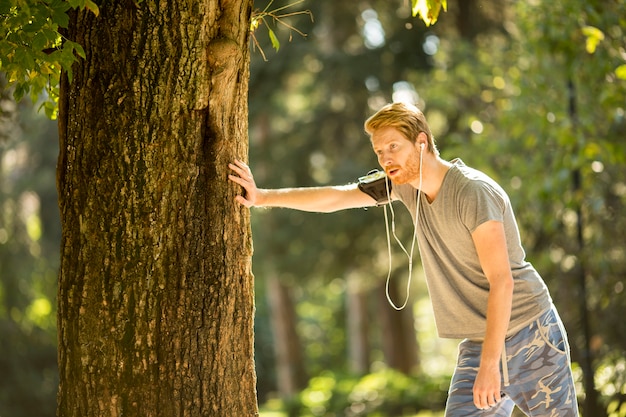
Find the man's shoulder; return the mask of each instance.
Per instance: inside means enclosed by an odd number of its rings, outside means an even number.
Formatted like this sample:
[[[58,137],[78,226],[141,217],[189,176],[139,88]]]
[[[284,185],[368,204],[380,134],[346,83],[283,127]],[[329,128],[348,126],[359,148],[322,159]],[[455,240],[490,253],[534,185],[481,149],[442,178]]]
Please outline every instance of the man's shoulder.
[[[451,169],[451,175],[459,187],[463,188],[468,187],[469,190],[486,188],[494,188],[501,192],[505,191],[502,188],[494,179],[484,172],[478,169],[466,165],[459,159],[453,160],[453,169]],[[460,161],[456,163],[454,161]]]
[[[396,197],[401,201],[405,202],[412,201],[414,197],[418,190],[410,184],[393,184],[393,191]]]

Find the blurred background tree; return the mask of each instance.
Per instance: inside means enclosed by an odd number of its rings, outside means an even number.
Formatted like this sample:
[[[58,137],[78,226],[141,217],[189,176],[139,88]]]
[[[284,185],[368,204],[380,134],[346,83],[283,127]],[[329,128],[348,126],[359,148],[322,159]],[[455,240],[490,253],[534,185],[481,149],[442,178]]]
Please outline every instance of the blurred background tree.
[[[0,101],[0,354],[0,415],[20,417],[33,416],[55,416],[56,391],[58,383],[56,345],[56,283],[59,261],[60,223],[55,182],[55,170],[58,147],[56,123],[37,113],[32,104],[26,101],[16,105],[8,91],[2,87]],[[5,80],[0,77],[0,84],[4,87]]]
[[[436,25],[427,27],[411,14],[411,5],[406,0],[342,2],[322,0],[297,4],[284,11],[311,10],[284,20],[306,36],[268,19],[281,48],[276,52],[260,26],[255,35],[264,54],[253,53],[250,89],[250,162],[260,187],[336,184],[354,181],[377,165],[362,126],[365,119],[386,102],[403,98],[415,101],[426,113],[445,159],[457,157],[495,177],[511,195],[529,259],[543,275],[568,329],[583,416],[626,416],[626,340],[624,282],[626,274],[626,118],[626,53],[623,40],[626,23],[625,1],[596,1],[513,2],[505,0],[450,1]],[[390,416],[441,413],[457,343],[436,338],[420,266],[415,264],[408,307],[400,313],[388,306],[384,288],[388,262],[382,208],[322,215],[284,210],[253,210],[254,258],[257,294],[256,355],[259,400],[269,417],[271,410],[292,415]],[[24,102],[17,106],[3,87],[1,104],[0,185],[0,402],[0,416],[54,416],[56,385],[55,296],[59,233],[54,176],[57,149],[56,128]],[[400,305],[406,296],[407,260],[394,243],[391,296]],[[410,218],[401,206],[396,206],[396,221],[402,241],[410,242]],[[270,10],[290,5],[292,1],[275,1]]]

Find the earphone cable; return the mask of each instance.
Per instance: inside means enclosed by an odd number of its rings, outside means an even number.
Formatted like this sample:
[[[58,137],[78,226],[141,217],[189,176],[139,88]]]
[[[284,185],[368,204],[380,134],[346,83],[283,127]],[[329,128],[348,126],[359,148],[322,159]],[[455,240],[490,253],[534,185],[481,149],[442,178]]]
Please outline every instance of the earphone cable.
[[[392,234],[399,245],[408,258],[408,270],[409,274],[407,279],[406,296],[404,303],[399,308],[392,300],[389,293],[389,288],[392,269],[392,257],[387,209],[387,205],[384,206],[384,213],[387,242],[389,265],[388,273],[386,281],[386,296],[389,303],[395,310],[399,311],[405,308],[409,300],[413,266],[413,256],[415,244],[417,240],[417,228],[419,217],[419,212],[422,183],[422,156],[423,152],[420,152],[419,179],[419,183],[416,204],[416,208],[414,224],[414,231],[411,245],[410,254],[397,236],[395,230],[395,213],[392,204],[389,187],[386,178],[385,181],[388,203],[391,213]]]

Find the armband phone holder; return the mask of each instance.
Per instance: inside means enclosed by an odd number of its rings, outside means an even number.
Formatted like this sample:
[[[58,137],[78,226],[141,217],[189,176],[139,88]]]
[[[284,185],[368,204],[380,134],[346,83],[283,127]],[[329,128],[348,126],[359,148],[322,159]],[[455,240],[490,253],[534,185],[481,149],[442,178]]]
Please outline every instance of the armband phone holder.
[[[392,184],[383,171],[373,170],[366,175],[358,178],[358,188],[363,192],[371,196],[376,202],[377,207],[389,203],[389,196],[392,188]]]

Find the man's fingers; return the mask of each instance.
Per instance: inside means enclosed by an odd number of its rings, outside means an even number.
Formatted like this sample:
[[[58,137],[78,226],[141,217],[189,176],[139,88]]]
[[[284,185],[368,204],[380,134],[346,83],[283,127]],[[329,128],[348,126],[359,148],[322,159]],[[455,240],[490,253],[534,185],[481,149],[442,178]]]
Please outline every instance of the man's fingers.
[[[239,176],[231,174],[229,174],[228,177],[231,181],[235,182],[243,186],[244,186],[246,180]]]
[[[253,177],[251,171],[248,166],[243,163],[240,161],[236,161],[237,165],[231,163],[229,164],[229,168],[236,172],[238,175],[240,177],[251,182],[253,182]]]
[[[235,197],[235,200],[240,204],[248,208],[249,208],[253,205],[251,203],[242,196],[239,195]]]
[[[245,169],[239,166],[232,163],[229,163],[229,168],[235,172],[240,175],[242,175],[245,173]]]
[[[485,410],[490,408],[494,406],[501,400],[501,396],[498,394],[484,394],[482,395],[475,395],[474,402],[475,406],[479,409]]]
[[[240,173],[244,174],[248,176],[251,176],[251,171],[248,165],[243,162],[239,160],[235,160],[235,164],[229,164],[230,167],[237,172]]]

